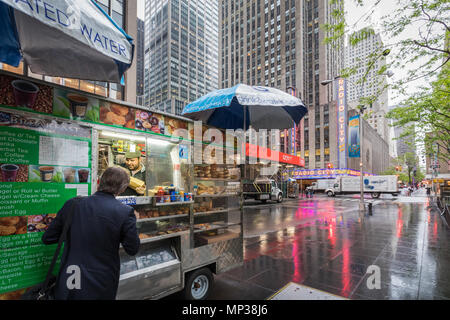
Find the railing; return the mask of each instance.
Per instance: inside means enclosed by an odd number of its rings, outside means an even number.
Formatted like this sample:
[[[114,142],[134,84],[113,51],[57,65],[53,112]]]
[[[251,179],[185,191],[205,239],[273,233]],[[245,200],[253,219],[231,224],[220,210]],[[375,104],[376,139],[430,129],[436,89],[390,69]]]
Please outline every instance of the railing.
[[[450,200],[450,196],[446,196],[442,197],[437,197],[437,201],[438,207],[440,211],[441,216],[444,216],[446,213],[448,216],[449,212]]]

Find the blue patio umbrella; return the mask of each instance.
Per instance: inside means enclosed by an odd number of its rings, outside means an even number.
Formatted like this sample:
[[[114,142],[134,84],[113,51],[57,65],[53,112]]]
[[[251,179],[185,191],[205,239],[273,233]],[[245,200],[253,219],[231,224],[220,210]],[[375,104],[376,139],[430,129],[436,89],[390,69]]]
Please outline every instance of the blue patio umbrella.
[[[248,129],[250,126],[256,130],[263,129],[286,129],[293,128],[294,124],[298,124],[303,117],[307,113],[307,109],[301,100],[285,92],[274,88],[258,86],[250,86],[243,84],[239,84],[231,88],[218,90],[211,92],[185,107],[182,114],[191,119],[196,120],[215,127],[229,129]]]
[[[32,72],[45,75],[99,81],[120,82],[124,73],[132,64],[134,48],[131,37],[124,32],[103,10],[94,0],[42,0],[38,1],[26,0],[0,0],[0,61],[17,67],[22,59],[27,63]]]

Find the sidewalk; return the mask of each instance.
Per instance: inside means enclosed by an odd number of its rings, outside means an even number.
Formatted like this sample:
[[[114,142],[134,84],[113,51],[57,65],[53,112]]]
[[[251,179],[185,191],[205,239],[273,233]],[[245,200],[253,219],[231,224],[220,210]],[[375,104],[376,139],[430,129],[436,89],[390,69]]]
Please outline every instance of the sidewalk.
[[[253,216],[255,220],[247,222],[257,230],[265,225],[276,222],[284,216],[291,215],[291,219],[304,219],[303,223],[293,226],[288,226],[276,231],[265,233],[246,239],[244,252],[245,258],[244,266],[217,276],[216,287],[210,299],[266,299],[290,282],[301,284],[351,299],[385,300],[400,299],[414,300],[421,299],[450,299],[450,233],[435,210],[427,209],[428,201],[419,192],[416,197],[401,197],[405,198],[417,198],[417,202],[386,201],[374,207],[373,216],[362,215],[356,210],[349,210],[344,201],[332,197],[325,201],[318,199],[304,199],[310,202],[300,201],[297,208],[289,204],[281,210],[277,205],[269,209],[265,208]],[[367,271],[370,266],[376,266],[380,269],[381,289],[370,289],[367,285],[370,275]]]

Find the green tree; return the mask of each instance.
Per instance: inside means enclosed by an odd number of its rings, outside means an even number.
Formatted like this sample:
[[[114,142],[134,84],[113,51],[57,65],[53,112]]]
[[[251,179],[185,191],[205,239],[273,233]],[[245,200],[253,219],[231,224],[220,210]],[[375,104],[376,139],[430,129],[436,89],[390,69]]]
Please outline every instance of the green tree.
[[[409,73],[405,77],[396,81],[391,87],[399,94],[407,96],[401,104],[404,108],[398,108],[388,113],[388,117],[394,120],[393,126],[400,126],[405,129],[402,137],[414,137],[419,132],[419,142],[423,142],[428,154],[432,153],[432,145],[439,145],[440,152],[439,157],[445,161],[449,161],[450,149],[449,145],[450,127],[449,87],[450,33],[450,0],[396,0],[398,9],[381,18],[381,32],[388,36],[389,45],[357,61],[352,66],[341,71],[341,76],[346,77],[356,73],[364,65],[366,70],[357,83],[361,85],[365,83],[371,70],[382,76],[389,67],[407,69]],[[325,42],[333,46],[348,35],[349,45],[354,46],[374,33],[370,25],[355,32],[351,31],[346,21],[342,0],[331,0],[331,4],[335,6],[331,13],[332,19],[322,27],[326,33]],[[366,22],[377,8],[383,5],[384,1],[378,0],[352,0],[359,6],[364,8],[365,14],[357,20]],[[383,81],[381,76],[379,80],[373,87],[379,89],[371,96],[361,99],[360,104],[367,106],[375,101],[382,92],[387,89],[387,84],[380,85]],[[396,53],[390,55],[391,63],[381,67],[377,67],[377,62],[388,47],[395,49]],[[421,87],[412,94],[407,91],[407,84],[422,78],[430,85]],[[411,26],[417,27],[417,32],[413,33],[409,30]],[[414,145],[416,139],[411,139]],[[432,134],[425,135],[426,131]]]
[[[421,171],[418,158],[414,152],[408,152],[394,160],[395,165],[390,167],[379,175],[398,175],[400,181],[407,183],[412,183],[413,176],[416,182],[420,182],[426,177]]]
[[[392,60],[392,66],[410,69],[407,76],[395,83],[394,87],[404,93],[405,84],[421,78],[433,76],[450,60],[450,46],[444,40],[449,37],[450,29],[450,2],[446,0],[397,0],[397,9],[381,18],[381,30],[392,42],[388,46],[396,49],[397,55],[391,55]],[[331,5],[335,5],[331,13],[331,22],[321,26],[326,33],[325,42],[332,45],[339,43],[338,39],[342,39],[348,35],[350,45],[354,46],[374,33],[374,29],[369,26],[357,31],[351,31],[345,17],[344,7],[340,4],[343,0],[331,0]],[[379,0],[356,0],[352,0],[359,6],[364,8],[366,12],[363,16],[359,17],[358,21],[367,21],[377,8],[383,5],[383,1]],[[381,57],[379,52],[374,52],[360,61],[366,60],[367,67],[366,73],[361,80],[367,76],[370,70],[373,70],[377,60]],[[359,65],[357,63],[342,72],[346,76],[357,73]],[[418,29],[418,33],[410,33],[408,29],[412,24]],[[378,73],[382,74],[387,70],[387,66],[378,68]],[[422,63],[419,67],[411,68],[408,67],[418,62]]]
[[[396,167],[389,167],[388,169],[380,173],[380,175],[396,175],[398,176],[398,180],[404,183],[408,183],[408,176],[406,173],[397,171],[395,168]]]
[[[417,131],[429,133],[423,136],[423,140],[427,154],[434,154],[433,145],[439,146],[439,150],[438,157],[445,161],[450,161],[450,78],[450,65],[446,65],[441,71],[436,81],[432,82],[430,88],[423,87],[420,91],[413,94],[406,100],[404,106],[396,108],[388,113],[387,117],[394,120],[393,126],[405,128],[401,137],[414,136]]]

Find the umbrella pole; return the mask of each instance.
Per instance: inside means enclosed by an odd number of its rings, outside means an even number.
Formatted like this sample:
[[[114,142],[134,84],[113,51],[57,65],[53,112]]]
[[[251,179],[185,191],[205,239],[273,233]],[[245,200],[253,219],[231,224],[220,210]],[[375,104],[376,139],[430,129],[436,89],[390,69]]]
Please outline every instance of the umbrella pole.
[[[244,180],[246,177],[246,153],[247,145],[246,140],[247,142],[245,126],[246,128],[246,106],[243,106],[244,116],[243,115],[244,123],[243,121],[244,141],[244,165],[241,167],[243,172],[241,172],[240,187],[241,192],[240,197],[240,202],[241,222],[241,226],[240,224],[241,230],[242,240],[243,242],[243,234],[244,230],[243,223],[244,201],[245,201],[244,194],[243,186],[244,184]]]
[[[247,146],[247,142],[246,125],[246,120],[247,106],[243,106],[244,115],[243,118],[245,120],[243,120],[244,140],[245,151],[244,160],[244,174],[246,178],[246,161],[247,155],[246,157],[247,150],[246,152]]]

